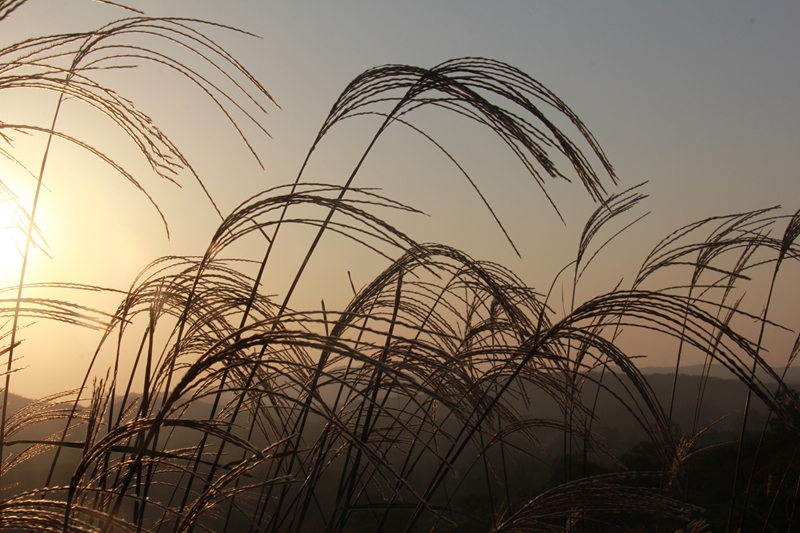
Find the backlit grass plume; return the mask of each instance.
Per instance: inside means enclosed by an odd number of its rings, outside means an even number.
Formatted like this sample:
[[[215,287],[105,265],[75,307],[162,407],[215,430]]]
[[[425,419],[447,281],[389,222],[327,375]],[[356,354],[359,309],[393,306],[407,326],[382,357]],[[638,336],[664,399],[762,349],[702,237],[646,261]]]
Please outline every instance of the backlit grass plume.
[[[139,14],[88,32],[32,38],[0,49],[0,89],[48,90],[59,97],[50,125],[0,123],[3,156],[16,163],[11,139],[29,133],[47,137],[31,206],[24,206],[4,183],[0,189],[26,238],[19,284],[0,292],[6,372],[0,435],[0,527],[8,530],[189,532],[194,531],[601,531],[654,528],[703,531],[707,512],[685,495],[703,427],[684,433],[673,422],[673,396],[666,405],[620,341],[623,332],[637,330],[676,347],[676,381],[683,351],[693,351],[724,367],[769,408],[787,434],[797,439],[798,399],[763,358],[764,335],[778,326],[768,316],[769,301],[754,313],[731,299],[764,270],[797,260],[798,216],[791,217],[783,240],[770,235],[786,219],[771,209],[713,218],[683,227],[659,241],[631,284],[580,301],[576,296],[581,277],[612,240],[645,215],[632,215],[646,198],[643,185],[609,194],[617,178],[596,140],[574,112],[542,84],[509,64],[482,58],[454,59],[429,68],[393,64],[367,70],[348,85],[332,106],[293,181],[250,197],[225,217],[198,256],[168,256],[148,263],[129,287],[112,289],[121,302],[114,310],[96,310],[74,302],[73,293],[111,290],[78,284],[25,284],[25,271],[32,246],[42,239],[34,223],[52,137],[60,138],[98,157],[157,205],[138,179],[102,150],[73,136],[58,115],[64,98],[73,98],[118,126],[157,176],[178,182],[186,172],[205,188],[177,146],[129,100],[92,78],[96,71],[156,63],[173,70],[204,92],[258,159],[235,116],[260,126],[270,95],[234,58],[200,31],[216,25],[190,19],[155,19]],[[445,244],[419,242],[388,221],[390,213],[417,211],[375,192],[358,172],[387,127],[410,128],[434,144],[459,169],[514,246],[497,213],[472,178],[439,141],[414,123],[416,111],[431,105],[497,135],[547,196],[548,179],[577,177],[580,188],[598,203],[581,236],[576,257],[563,271],[572,275],[571,303],[560,314],[550,300],[559,279],[547,281],[536,291],[503,265],[476,259]],[[10,395],[18,333],[30,318],[98,329],[98,344],[78,389],[10,409]],[[383,258],[386,267],[339,309],[294,307],[300,280],[322,239],[347,239]],[[304,179],[305,168],[319,145],[343,119],[381,118],[353,168],[337,182],[313,183]],[[645,434],[653,468],[638,472],[600,434],[599,398],[610,398]],[[287,284],[266,295],[263,282],[278,271],[278,240],[293,238],[289,226],[311,227],[312,233]],[[562,453],[552,486],[531,487],[519,474],[553,467],[553,442]],[[8,24],[26,1],[0,1],[0,24]],[[14,487],[6,480],[35,464],[38,477]],[[794,458],[774,475],[797,481]],[[769,504],[791,499],[783,481]],[[757,339],[738,327],[743,321],[759,323]],[[47,428],[47,436],[25,437],[32,428]],[[590,474],[602,462],[608,472]],[[690,277],[675,283],[676,270]]]

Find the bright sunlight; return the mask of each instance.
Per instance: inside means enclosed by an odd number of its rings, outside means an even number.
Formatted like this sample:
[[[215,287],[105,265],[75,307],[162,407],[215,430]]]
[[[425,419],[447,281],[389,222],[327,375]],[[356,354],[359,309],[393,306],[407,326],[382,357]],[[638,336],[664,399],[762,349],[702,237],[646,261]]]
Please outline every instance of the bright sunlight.
[[[24,233],[18,228],[14,222],[14,218],[7,205],[8,201],[4,201],[0,210],[0,285],[4,287],[8,286],[14,283],[14,278],[18,275],[21,262],[21,253],[24,248]]]

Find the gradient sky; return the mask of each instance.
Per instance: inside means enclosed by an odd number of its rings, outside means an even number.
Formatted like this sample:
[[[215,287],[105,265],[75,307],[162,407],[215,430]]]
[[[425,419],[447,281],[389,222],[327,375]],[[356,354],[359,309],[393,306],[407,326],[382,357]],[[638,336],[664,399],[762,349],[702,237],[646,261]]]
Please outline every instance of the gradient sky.
[[[154,69],[123,75],[120,86],[167,131],[195,165],[225,213],[259,190],[292,181],[307,149],[336,97],[351,79],[369,67],[393,62],[429,67],[454,57],[481,56],[508,62],[538,79],[565,101],[587,123],[614,166],[623,188],[648,180],[649,201],[640,210],[653,213],[610,250],[583,297],[613,285],[636,269],[651,245],[674,227],[709,216],[781,204],[791,213],[800,207],[800,3],[793,1],[514,1],[341,1],[331,2],[240,0],[230,2],[150,0],[130,3],[152,15],[186,16],[234,26],[261,36],[260,40],[212,28],[209,33],[253,73],[280,104],[263,121],[273,138],[248,130],[265,164],[264,172],[253,162],[221,117],[210,115],[201,94]],[[527,283],[545,291],[558,270],[574,257],[581,226],[595,207],[578,185],[554,184],[552,192],[568,223],[564,226],[511,154],[503,145],[455,118],[430,114],[419,119],[442,135],[442,142],[460,156],[505,222],[523,257],[517,258],[456,169],[423,140],[407,131],[389,132],[355,185],[381,187],[386,195],[424,210],[430,217],[401,217],[399,224],[417,240],[450,243],[477,258],[498,261],[519,273]],[[195,186],[181,190],[152,184],[171,225],[172,237],[168,242],[156,214],[132,188],[82,156],[64,154],[60,168],[55,157],[43,225],[48,232],[53,259],[38,257],[31,270],[33,278],[81,281],[123,288],[146,262],[165,253],[201,253],[218,220]],[[3,25],[2,45],[31,34],[89,28],[125,14],[111,7],[80,0],[32,0]],[[331,252],[307,277],[308,305],[340,299],[349,268],[360,286],[385,265]],[[307,179],[339,182],[377,123],[366,120],[343,128],[318,154]],[[50,391],[60,383],[33,379],[46,358],[28,355],[27,387]],[[60,357],[49,368],[77,375],[67,357]],[[92,125],[76,114],[76,129]],[[80,351],[88,353],[92,342],[79,341]],[[85,201],[92,204],[91,216],[86,216]]]

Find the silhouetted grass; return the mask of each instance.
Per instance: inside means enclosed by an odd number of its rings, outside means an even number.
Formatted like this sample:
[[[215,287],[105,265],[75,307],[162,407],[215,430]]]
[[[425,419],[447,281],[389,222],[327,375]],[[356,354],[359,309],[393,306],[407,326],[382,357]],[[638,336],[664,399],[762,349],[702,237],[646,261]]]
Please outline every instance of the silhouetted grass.
[[[703,531],[710,516],[689,497],[690,457],[714,451],[697,449],[704,383],[697,394],[694,428],[684,435],[672,423],[682,353],[694,349],[748,386],[740,443],[749,439],[744,430],[751,393],[767,405],[785,439],[797,441],[798,400],[762,357],[770,300],[748,312],[732,295],[772,266],[770,296],[781,264],[798,259],[798,215],[792,216],[781,240],[769,235],[788,218],[769,209],[709,218],[667,234],[646,258],[633,284],[581,301],[575,299],[580,278],[609,242],[642,217],[619,221],[646,199],[642,185],[608,195],[617,178],[596,140],[572,110],[540,83],[507,63],[480,58],[462,58],[430,68],[395,65],[372,68],[354,79],[334,103],[293,183],[269,189],[249,199],[224,218],[202,256],[160,258],[145,267],[109,313],[60,299],[27,296],[45,288],[56,294],[101,289],[68,284],[28,285],[24,277],[30,250],[41,238],[35,223],[38,199],[27,209],[4,183],[0,190],[26,237],[19,285],[3,290],[5,385],[0,434],[1,477],[44,459],[51,466],[34,489],[5,488],[0,497],[0,526],[12,530],[71,531],[415,531],[419,530],[588,531],[649,527]],[[573,273],[570,307],[561,315],[550,304],[551,295],[533,290],[502,265],[475,259],[447,245],[417,242],[386,221],[389,211],[415,211],[356,183],[361,166],[384,131],[398,123],[419,132],[455,163],[447,148],[412,123],[414,112],[428,105],[447,110],[497,134],[547,196],[548,178],[566,178],[552,157],[565,157],[585,191],[600,204],[585,226],[574,261],[561,272]],[[55,91],[60,98],[50,127],[0,122],[1,155],[16,163],[10,142],[14,135],[34,133],[49,139],[36,180],[36,199],[43,185],[50,138],[60,137],[100,158],[154,202],[136,178],[102,151],[59,130],[59,108],[63,97],[78,99],[119,126],[157,175],[172,181],[185,170],[203,184],[176,146],[129,100],[92,80],[93,71],[153,62],[170,67],[201,88],[250,144],[233,118],[233,110],[258,126],[271,97],[244,67],[200,31],[209,23],[188,19],[152,19],[143,15],[116,21],[93,32],[37,37],[0,49],[0,88]],[[19,330],[29,317],[100,329],[98,346],[79,389],[8,409]],[[290,302],[321,240],[340,235],[386,258],[389,266],[358,291],[343,309],[293,309]],[[342,120],[375,115],[382,120],[344,183],[307,183],[303,172],[319,144]],[[618,340],[622,330],[637,329],[678,345],[672,394],[666,406]],[[632,416],[649,440],[626,455],[608,446],[596,430],[599,396],[610,397]],[[275,295],[262,294],[262,281],[275,269],[275,244],[292,224],[312,227],[313,236],[291,281]],[[773,467],[781,489],[757,498],[773,507],[798,480],[796,456]],[[16,438],[19,431],[61,420],[60,430],[45,438]],[[558,484],[534,486],[519,473],[539,469]],[[497,214],[464,167],[457,166],[510,240]],[[0,22],[5,23],[25,1],[0,0]],[[247,238],[251,257],[235,257],[230,249]],[[760,324],[755,340],[737,326],[744,320]],[[167,51],[173,45],[191,53],[188,62],[177,61]],[[562,452],[560,475],[550,475],[552,451]],[[125,40],[142,35],[155,40],[151,48]],[[98,368],[100,354],[113,354],[112,368]],[[542,416],[544,404],[559,416]],[[688,281],[673,281],[688,270]],[[733,510],[739,494],[727,500]]]

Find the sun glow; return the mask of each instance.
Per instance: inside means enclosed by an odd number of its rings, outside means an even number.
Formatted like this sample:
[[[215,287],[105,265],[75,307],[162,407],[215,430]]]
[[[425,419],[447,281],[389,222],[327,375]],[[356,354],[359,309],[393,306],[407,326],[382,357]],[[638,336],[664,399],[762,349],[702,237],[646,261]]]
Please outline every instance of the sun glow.
[[[22,255],[26,241],[23,223],[27,218],[15,195],[5,187],[2,187],[0,201],[0,286],[6,287],[18,281],[19,271],[22,261]],[[1,180],[0,185],[4,185]]]
[[[24,242],[19,230],[15,227],[10,227],[7,223],[8,219],[5,215],[4,211],[0,210],[0,222],[2,226],[0,229],[0,286],[7,287],[15,282],[14,278],[18,277],[22,259],[22,253]]]
[[[0,287],[13,286],[19,284],[24,252],[26,247],[31,223],[29,212],[32,201],[31,195],[33,191],[31,187],[25,187],[26,183],[20,180],[21,172],[17,169],[0,168]],[[47,253],[47,244],[41,230],[43,220],[47,220],[47,210],[40,207],[37,212],[35,218],[30,252],[35,254],[34,250],[38,249]]]

